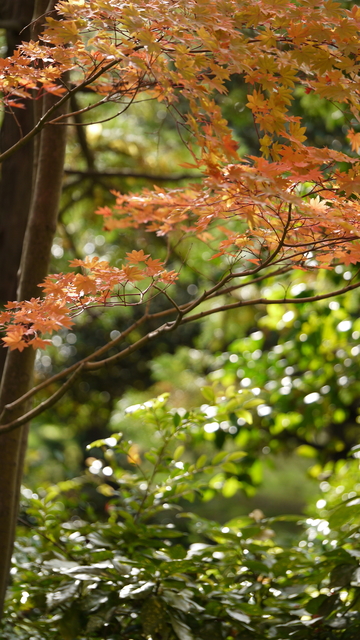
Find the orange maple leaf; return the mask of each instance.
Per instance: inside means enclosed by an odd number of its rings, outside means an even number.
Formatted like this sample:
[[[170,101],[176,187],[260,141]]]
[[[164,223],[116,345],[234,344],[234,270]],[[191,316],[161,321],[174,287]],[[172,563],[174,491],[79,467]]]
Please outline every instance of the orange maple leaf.
[[[134,250],[131,252],[126,253],[126,257],[128,262],[132,264],[136,264],[140,262],[144,262],[146,260],[150,257],[150,254],[144,254],[144,252],[142,249],[138,251]]]
[[[351,127],[348,132],[347,137],[350,141],[352,150],[356,152],[357,153],[359,153],[360,145],[360,132],[355,132]]]
[[[25,334],[25,329],[20,327],[10,327],[6,336],[2,339],[5,344],[4,346],[9,347],[11,351],[16,349],[22,352],[27,345],[26,341],[23,339]]]

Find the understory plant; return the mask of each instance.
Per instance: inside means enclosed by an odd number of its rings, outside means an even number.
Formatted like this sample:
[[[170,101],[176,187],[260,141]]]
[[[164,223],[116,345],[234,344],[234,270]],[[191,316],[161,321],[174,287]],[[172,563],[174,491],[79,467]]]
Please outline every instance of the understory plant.
[[[13,560],[12,583],[8,593],[7,610],[1,636],[4,640],[119,640],[175,640],[286,639],[355,640],[360,635],[359,496],[331,507],[328,518],[308,518],[305,522],[294,516],[266,517],[259,509],[224,524],[197,516],[198,503],[214,484],[210,481],[220,471],[230,477],[238,476],[248,453],[232,449],[194,459],[192,446],[197,435],[209,422],[209,413],[222,421],[227,411],[245,413],[252,402],[245,391],[230,398],[214,395],[206,388],[204,392],[212,402],[192,411],[169,409],[166,395],[127,409],[125,422],[152,433],[153,446],[143,453],[139,445],[118,433],[89,445],[89,472],[82,478],[61,483],[39,495],[24,489],[19,536]],[[283,542],[276,531],[278,523],[285,520],[298,521],[297,533],[290,542]]]

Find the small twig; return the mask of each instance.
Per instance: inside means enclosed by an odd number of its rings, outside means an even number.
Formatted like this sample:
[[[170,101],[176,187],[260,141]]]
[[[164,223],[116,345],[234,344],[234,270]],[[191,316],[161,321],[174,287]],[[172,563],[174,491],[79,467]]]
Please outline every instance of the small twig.
[[[103,171],[91,168],[81,170],[65,168],[64,173],[68,175],[76,175],[86,177],[104,177],[106,178],[127,177],[151,180],[158,182],[165,181],[171,181],[175,182],[183,180],[195,180],[201,178],[201,174],[182,173],[170,175],[158,174],[153,174],[146,172],[137,172],[127,168],[121,169],[108,169]]]
[[[192,303],[169,308],[153,314],[146,314],[119,336],[79,362],[58,373],[35,387],[14,402],[5,407],[4,412],[12,410],[22,404],[31,397],[54,382],[63,378],[83,365],[83,370],[93,371],[105,366],[124,359],[130,354],[138,350],[149,341],[154,339],[163,333],[174,330],[177,326],[202,319],[213,314],[252,305],[289,304],[301,304],[319,301],[337,296],[360,287],[360,282],[351,284],[341,289],[322,294],[300,298],[289,298],[275,299],[261,298],[249,300],[243,300],[221,305],[215,308],[209,309],[193,315],[188,315],[191,311],[205,301],[214,296],[215,290],[219,296],[223,294],[221,287],[227,282],[225,277],[219,285],[207,292],[206,291]],[[136,328],[146,321],[154,321],[177,312],[181,315],[176,322],[168,322],[149,332],[133,344],[114,355],[100,360],[94,360],[119,343]],[[12,429],[25,423],[29,418],[29,414],[26,416],[4,426],[0,431]],[[41,409],[35,408],[36,415],[45,409],[43,403]],[[255,270],[251,271],[245,274],[250,276]],[[235,277],[231,273],[230,278]]]
[[[81,127],[76,127],[76,133],[80,147],[82,151],[87,164],[88,169],[90,170],[94,169],[95,163],[93,152],[88,143],[84,129]],[[73,115],[75,123],[82,123],[81,116],[77,113],[78,109],[77,98],[75,94],[72,94],[70,98],[70,105]]]
[[[112,68],[121,61],[121,57],[104,65],[100,65],[98,69],[89,75],[88,78],[72,89],[55,103],[38,121],[34,127],[22,138],[4,152],[0,154],[0,162],[2,162],[9,157],[16,151],[24,146],[29,141],[39,133],[48,122],[53,113],[54,113],[66,102],[70,99],[73,94],[75,94],[88,86],[104,73]]]
[[[244,300],[237,302],[223,305],[214,309],[210,309],[189,317],[183,319],[182,324],[201,319],[209,315],[220,312],[251,305],[286,304],[301,304],[320,301],[325,299],[332,298],[358,288],[360,287],[360,282],[347,286],[342,289],[323,294],[316,295],[302,298],[289,298],[273,299],[261,298],[244,301]]]
[[[0,434],[8,432],[20,427],[30,421],[38,415],[55,404],[66,392],[83,370],[85,364],[81,363],[67,381],[53,394],[46,400],[42,402],[37,406],[20,417],[12,421],[5,425],[0,425]]]
[[[22,404],[43,389],[55,382],[65,377],[77,369],[82,364],[86,363],[99,356],[118,344],[134,330],[144,322],[146,321],[147,317],[145,314],[144,316],[130,326],[116,338],[104,345],[93,353],[82,360],[74,364],[44,381],[31,389],[25,394],[10,404],[5,405],[3,412],[0,417],[0,420],[3,419],[5,412],[11,411]]]
[[[208,296],[207,299],[210,299],[219,295],[222,295],[232,293],[232,292],[247,286],[253,284],[261,282],[266,279],[286,273],[292,270],[293,267],[287,266],[272,271],[263,275],[248,281],[244,282],[231,286],[226,287],[225,289],[221,289],[215,293]],[[240,277],[243,274],[234,274],[234,278]]]

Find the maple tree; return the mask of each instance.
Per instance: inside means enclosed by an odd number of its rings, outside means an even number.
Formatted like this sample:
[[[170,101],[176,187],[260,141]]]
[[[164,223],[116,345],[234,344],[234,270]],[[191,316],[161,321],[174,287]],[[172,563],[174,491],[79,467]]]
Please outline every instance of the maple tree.
[[[357,278],[341,289],[322,291],[311,297],[260,298],[249,300],[241,295],[244,286],[291,273],[295,268],[311,272],[341,264],[359,263],[359,205],[360,165],[357,155],[359,144],[358,40],[360,8],[346,10],[338,3],[311,0],[283,1],[197,0],[135,2],[126,6],[116,0],[69,0],[56,3],[37,2],[30,37],[0,62],[0,86],[6,121],[18,122],[32,108],[36,120],[19,127],[21,134],[0,155],[5,168],[15,154],[31,151],[35,161],[21,262],[17,299],[8,302],[0,315],[7,355],[1,386],[1,454],[2,460],[0,550],[4,559],[1,592],[4,597],[16,521],[17,503],[29,420],[56,402],[79,375],[122,359],[160,335],[214,313],[251,304],[315,301],[360,287]],[[129,252],[120,268],[94,258],[73,261],[67,273],[47,275],[60,195],[67,126],[77,117],[92,111],[94,122],[102,121],[102,107],[115,104],[118,116],[146,97],[165,105],[193,159],[186,167],[202,177],[181,188],[156,188],[135,194],[114,193],[115,206],[98,208],[106,229],[143,229],[168,238],[168,261],[135,249]],[[46,347],[48,336],[63,327],[71,327],[74,317],[93,307],[142,305],[143,315],[118,336],[87,357],[31,388],[35,349]],[[293,115],[292,106],[296,93],[313,93],[323,100],[335,102],[347,118],[348,152],[309,146],[301,117]],[[172,286],[178,276],[171,266],[172,247],[191,237],[207,246],[211,253],[208,286],[196,296],[180,304],[173,298]],[[222,100],[229,80],[240,77],[249,86],[246,108],[250,110],[259,142],[259,154],[241,158],[231,128],[222,114]],[[45,401],[31,409],[27,402],[39,392],[57,382],[62,383]],[[87,105],[73,109],[73,97],[84,92],[90,96]],[[122,349],[124,339],[141,326],[142,337]],[[168,304],[162,311],[152,309],[153,297],[162,295]],[[216,278],[211,272],[211,263],[217,266]]]

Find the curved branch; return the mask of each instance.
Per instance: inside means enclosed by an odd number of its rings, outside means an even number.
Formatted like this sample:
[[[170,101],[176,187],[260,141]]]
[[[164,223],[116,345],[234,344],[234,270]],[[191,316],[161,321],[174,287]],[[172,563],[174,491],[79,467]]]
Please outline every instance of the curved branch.
[[[217,296],[231,293],[234,291],[238,290],[251,284],[256,284],[265,280],[266,279],[287,273],[292,270],[292,266],[286,266],[273,270],[272,272],[264,274],[252,280],[240,283],[236,285],[229,286],[222,290],[221,289],[214,293],[208,296],[207,299],[210,299]],[[239,277],[244,274],[233,274],[234,278]]]
[[[245,301],[239,301],[232,303],[222,305],[214,309],[210,309],[185,318],[179,316],[175,321],[166,323],[155,330],[150,332],[137,341],[137,342],[111,357],[99,361],[86,363],[84,369],[93,371],[108,364],[112,364],[121,360],[131,353],[137,350],[150,340],[152,340],[162,333],[174,330],[180,325],[195,321],[216,313],[220,312],[252,305],[261,304],[265,305],[270,304],[280,304],[289,303],[298,304],[310,302],[315,302],[342,294],[360,287],[360,282],[359,282],[336,291],[302,298],[292,298],[272,299],[262,298]],[[189,312],[180,307],[179,310],[183,316]],[[168,309],[168,313],[177,311],[175,309]],[[153,319],[155,314],[148,316],[148,319]]]
[[[77,372],[80,366],[83,371],[93,371],[108,365],[122,360],[132,353],[138,350],[149,341],[157,338],[160,334],[174,330],[179,326],[202,319],[210,315],[217,313],[254,305],[283,304],[300,304],[319,301],[337,296],[360,287],[360,281],[337,290],[322,294],[299,298],[286,298],[276,299],[260,298],[248,300],[240,300],[233,303],[223,304],[218,307],[206,310],[196,314],[188,315],[196,306],[209,299],[215,297],[214,291],[205,292],[190,305],[186,304],[179,306],[175,306],[153,314],[145,313],[143,317],[134,323],[119,336],[79,362],[39,384],[14,402],[5,406],[2,418],[5,412],[12,410],[51,384],[62,379],[73,372]],[[119,343],[136,328],[146,321],[157,320],[175,313],[178,317],[173,321],[161,325],[156,329],[149,332],[133,344],[114,355],[100,360],[94,360]],[[37,415],[47,407],[42,403],[42,409],[37,411],[38,407],[33,410],[36,414],[30,412],[32,416]],[[10,430],[21,424],[17,422],[15,426],[4,425]],[[225,291],[218,290],[216,295],[221,296]],[[26,419],[22,424],[30,419],[28,413]],[[238,285],[230,290],[236,289],[243,285]],[[4,430],[0,426],[0,433]],[[274,272],[268,276],[273,276]],[[23,417],[18,419],[22,421]]]
[[[85,88],[107,71],[123,60],[119,58],[114,60],[113,60],[105,65],[101,65],[99,69],[93,72],[88,78],[78,85],[70,90],[51,107],[46,112],[38,121],[36,125],[27,134],[11,147],[5,151],[0,156],[0,163],[10,156],[16,151],[21,148],[41,131],[48,122],[53,113],[54,113],[75,94]]]
[[[165,181],[175,181],[199,179],[202,175],[184,173],[169,175],[158,175],[145,172],[137,172],[130,169],[109,169],[104,171],[91,168],[84,170],[69,169],[64,168],[64,173],[68,175],[77,175],[85,178],[90,177],[103,177],[107,178],[120,177],[128,177],[151,180],[158,182]]]
[[[27,423],[41,413],[52,406],[63,396],[83,370],[85,364],[81,363],[67,381],[53,394],[46,400],[40,403],[38,406],[24,414],[20,417],[4,425],[0,425],[0,434],[6,433],[22,426]]]
[[[226,304],[213,309],[206,310],[197,314],[183,319],[182,324],[194,321],[219,312],[253,305],[284,304],[300,304],[320,301],[326,299],[335,297],[358,288],[360,288],[360,282],[358,282],[338,290],[329,292],[328,293],[315,295],[302,298],[288,298],[272,299],[262,298],[239,301],[235,303]]]
[[[54,375],[31,389],[25,394],[13,402],[5,405],[4,410],[0,418],[0,420],[4,418],[5,412],[11,411],[22,404],[43,389],[55,382],[65,377],[77,369],[80,365],[92,360],[94,358],[101,355],[118,344],[134,330],[140,326],[147,318],[146,314],[144,316],[134,323],[123,332],[119,336],[97,350],[89,356],[65,369],[57,374]]]

